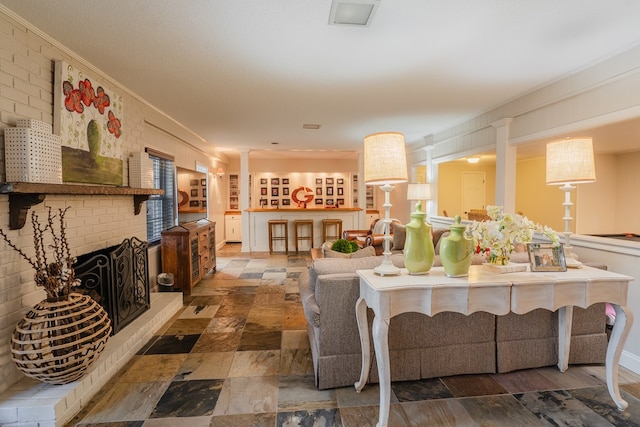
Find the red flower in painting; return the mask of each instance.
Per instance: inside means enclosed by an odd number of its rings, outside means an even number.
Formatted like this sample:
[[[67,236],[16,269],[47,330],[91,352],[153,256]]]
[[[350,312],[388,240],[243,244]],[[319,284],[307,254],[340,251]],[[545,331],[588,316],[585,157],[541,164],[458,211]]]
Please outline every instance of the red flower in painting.
[[[93,101],[95,107],[99,110],[100,114],[104,114],[106,106],[107,108],[110,104],[110,100],[109,96],[105,93],[103,88],[100,85],[97,89],[95,97]]]
[[[66,95],[64,103],[67,110],[71,112],[76,111],[77,113],[81,113],[84,111],[84,107],[82,104],[82,96],[79,90],[73,89],[72,85],[68,80],[63,83],[63,93]]]
[[[114,134],[115,137],[118,138],[121,136],[121,123],[119,119],[115,117],[115,116],[111,110],[109,110],[108,115],[108,121],[107,126],[110,133]]]
[[[87,106],[89,106],[93,103],[95,98],[95,94],[91,83],[89,79],[84,80],[79,82],[79,90],[81,94],[82,98],[82,102]]]

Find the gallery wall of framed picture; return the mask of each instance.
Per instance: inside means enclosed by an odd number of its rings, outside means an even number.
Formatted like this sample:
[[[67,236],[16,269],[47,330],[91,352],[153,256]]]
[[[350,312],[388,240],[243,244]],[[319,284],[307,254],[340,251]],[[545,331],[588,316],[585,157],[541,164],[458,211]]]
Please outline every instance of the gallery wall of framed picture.
[[[270,173],[261,173],[255,174],[255,197],[256,203],[255,208],[288,208],[311,207],[315,208],[322,207],[335,207],[344,208],[357,206],[357,201],[348,196],[353,192],[351,173],[309,173],[282,174]]]

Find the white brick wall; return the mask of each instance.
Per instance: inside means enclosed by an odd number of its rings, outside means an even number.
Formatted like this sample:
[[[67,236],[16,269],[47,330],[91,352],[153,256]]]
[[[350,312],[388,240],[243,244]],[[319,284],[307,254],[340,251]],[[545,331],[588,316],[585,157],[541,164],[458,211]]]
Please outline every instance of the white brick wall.
[[[70,57],[68,53],[19,24],[10,17],[0,12],[0,182],[5,181],[4,149],[4,127],[15,126],[17,118],[32,118],[53,124],[53,61],[62,59],[79,68],[89,67],[78,58]],[[77,196],[47,195],[44,202],[31,208],[43,218],[47,216],[45,206],[50,206],[54,209],[71,207],[66,216],[69,242],[74,255],[78,255],[117,244],[125,238],[134,236],[146,241],[146,219],[143,211],[136,217],[132,196]],[[32,267],[3,242],[0,242],[0,393],[23,377],[10,359],[9,342],[15,325],[28,309],[45,297],[44,291],[34,285]],[[123,160],[133,151],[139,151],[149,144],[144,140],[145,120],[152,120],[155,126],[175,130],[178,125],[123,88],[92,68],[91,73],[124,96],[123,139]],[[33,254],[32,232],[29,219],[22,230],[8,230],[8,195],[0,195],[0,228],[4,229],[15,243],[29,255]],[[190,151],[189,164],[193,164],[194,158],[205,164],[210,160],[186,145],[181,148],[175,147],[176,151]],[[128,185],[128,174],[124,172],[124,185]],[[183,130],[184,139],[189,140],[188,131]],[[198,142],[194,137],[192,141],[196,146]],[[150,274],[155,277],[157,271]]]

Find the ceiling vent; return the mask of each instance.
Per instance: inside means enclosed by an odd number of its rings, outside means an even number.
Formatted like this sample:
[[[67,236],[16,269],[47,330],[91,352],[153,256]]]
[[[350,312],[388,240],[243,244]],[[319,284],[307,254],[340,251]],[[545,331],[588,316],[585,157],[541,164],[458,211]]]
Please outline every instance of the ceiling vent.
[[[303,124],[303,129],[307,129],[316,130],[320,128],[322,126],[319,124]]]
[[[332,0],[329,21],[330,25],[368,26],[370,23],[379,5],[380,0]]]

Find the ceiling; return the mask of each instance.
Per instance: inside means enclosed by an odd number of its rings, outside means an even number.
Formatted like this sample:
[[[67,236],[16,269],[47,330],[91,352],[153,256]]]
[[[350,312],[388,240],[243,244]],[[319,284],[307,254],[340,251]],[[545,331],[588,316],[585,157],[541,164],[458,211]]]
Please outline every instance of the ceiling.
[[[201,137],[204,144],[217,150],[252,150],[291,151],[290,156],[333,156],[359,149],[366,134],[387,130],[403,132],[409,145],[485,110],[628,49],[640,43],[640,2],[633,0],[455,0],[381,0],[369,27],[328,25],[331,0],[55,0],[0,0],[2,4],[133,92]],[[623,131],[607,128],[618,136],[608,144],[640,147],[639,123],[634,122]],[[303,124],[321,124],[318,130],[303,129]]]

